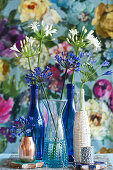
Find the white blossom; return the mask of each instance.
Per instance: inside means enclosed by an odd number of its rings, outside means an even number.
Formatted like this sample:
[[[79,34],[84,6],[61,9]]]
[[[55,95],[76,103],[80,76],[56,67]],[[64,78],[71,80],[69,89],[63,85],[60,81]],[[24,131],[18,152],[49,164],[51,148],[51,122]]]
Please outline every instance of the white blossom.
[[[10,49],[12,50],[20,53],[20,52],[17,48],[15,43]]]
[[[87,28],[86,30],[85,26],[82,27],[82,33],[84,31],[85,34],[87,32]]]
[[[34,32],[37,32],[38,31],[38,27],[37,29],[38,25],[39,27],[38,22],[34,21],[31,25],[27,26],[32,28]]]
[[[46,36],[50,35],[51,37],[54,32],[55,34],[57,30],[56,29],[52,29],[52,25],[48,26],[50,25],[48,25],[44,28]]]
[[[101,48],[100,42],[98,40],[96,36],[96,39],[93,35],[94,31],[92,30],[87,34],[86,39],[88,39],[90,42],[90,44],[94,45],[96,50],[100,50]]]
[[[33,42],[34,44],[35,39],[31,37],[30,38],[26,36],[26,40],[31,46],[32,48]]]
[[[77,29],[73,29],[69,30],[69,31],[73,38],[76,34],[77,35],[78,32]]]

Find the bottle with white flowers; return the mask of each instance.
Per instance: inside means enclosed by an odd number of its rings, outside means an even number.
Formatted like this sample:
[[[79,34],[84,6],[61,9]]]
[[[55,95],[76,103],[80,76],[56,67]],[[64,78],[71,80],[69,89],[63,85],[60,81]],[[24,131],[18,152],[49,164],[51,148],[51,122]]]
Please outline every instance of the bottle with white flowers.
[[[81,90],[77,92],[77,98],[76,113],[74,122],[73,137],[73,142],[74,154],[74,158],[76,162],[81,162],[81,147],[86,147],[90,146],[90,130],[88,118],[87,111],[86,113],[85,106],[84,93],[84,89],[81,89]]]

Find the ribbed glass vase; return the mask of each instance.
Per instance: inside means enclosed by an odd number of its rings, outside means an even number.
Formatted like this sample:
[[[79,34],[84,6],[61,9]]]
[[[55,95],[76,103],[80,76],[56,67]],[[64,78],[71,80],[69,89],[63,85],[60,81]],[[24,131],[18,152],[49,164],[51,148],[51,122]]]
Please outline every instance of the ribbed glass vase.
[[[66,100],[47,100],[49,101],[44,101],[48,111],[48,120],[45,137],[44,143],[44,147],[43,158],[45,165],[47,165],[49,167],[57,168],[66,166],[67,168],[68,164],[68,159],[67,144],[64,132],[64,130],[62,118],[62,113],[64,108],[66,104]]]
[[[26,132],[25,136],[29,136],[33,137],[34,142],[36,146],[36,159],[37,159],[41,160],[43,155],[44,138],[45,126],[44,120],[42,114],[40,110],[38,96],[38,92],[39,88],[38,85],[32,85],[31,88],[31,99],[29,109],[27,116],[27,119],[29,123],[29,126],[31,126],[31,127],[27,127],[27,129],[30,128],[31,130],[31,132],[29,133]]]

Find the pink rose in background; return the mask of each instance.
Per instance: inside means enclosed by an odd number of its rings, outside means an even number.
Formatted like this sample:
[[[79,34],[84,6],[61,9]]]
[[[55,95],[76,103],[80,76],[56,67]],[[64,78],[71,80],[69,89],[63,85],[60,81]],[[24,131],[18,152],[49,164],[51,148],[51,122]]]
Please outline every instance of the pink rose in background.
[[[6,101],[1,95],[0,97],[0,123],[5,123],[9,120],[10,116],[10,112],[12,109],[14,102],[12,98],[10,98]]]
[[[113,88],[109,99],[110,103],[109,101],[109,107],[113,113]]]
[[[112,90],[112,85],[108,80],[104,79],[99,79],[101,80],[98,80],[95,84],[93,88],[93,92],[96,98],[103,100],[105,100],[109,98],[111,94]]]
[[[49,52],[52,58],[53,57],[54,58],[58,53],[60,55],[63,51],[64,53],[64,54],[71,51],[72,50],[72,46],[65,41],[60,44],[57,45],[59,46],[55,46],[49,49]]]

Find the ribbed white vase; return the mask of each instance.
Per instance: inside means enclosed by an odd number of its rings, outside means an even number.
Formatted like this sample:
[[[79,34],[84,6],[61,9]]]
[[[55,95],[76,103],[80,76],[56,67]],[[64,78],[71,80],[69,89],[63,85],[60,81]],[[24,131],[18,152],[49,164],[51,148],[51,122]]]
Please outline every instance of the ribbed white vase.
[[[77,112],[76,112],[74,124],[73,135],[73,141],[74,139],[73,143],[74,153],[74,158],[76,162],[81,162],[81,147],[86,147],[91,145],[90,142],[90,129],[89,124],[88,117],[87,113],[85,109],[84,93],[84,89],[82,89],[81,94],[81,107],[80,104],[80,92],[77,93],[77,104],[76,108]]]

